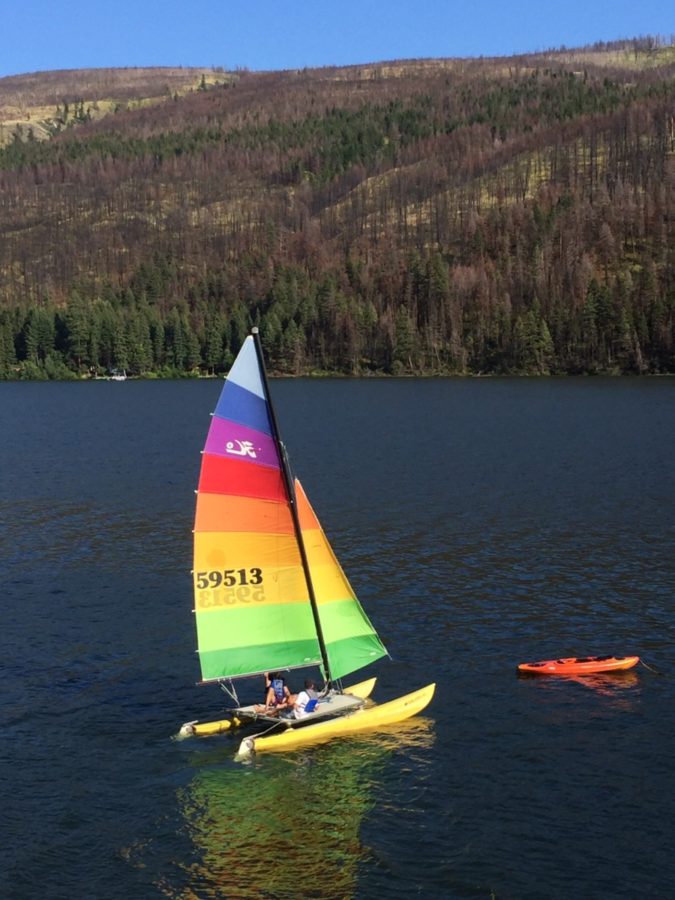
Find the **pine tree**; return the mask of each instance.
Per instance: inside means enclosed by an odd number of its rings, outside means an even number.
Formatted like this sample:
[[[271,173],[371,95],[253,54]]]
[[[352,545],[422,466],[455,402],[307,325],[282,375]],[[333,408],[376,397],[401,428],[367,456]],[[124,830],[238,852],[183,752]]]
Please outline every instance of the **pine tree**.
[[[207,322],[206,329],[204,355],[204,361],[210,373],[213,373],[222,366],[223,361],[224,339],[224,333],[222,317],[217,314],[212,314]]]
[[[55,325],[55,317],[53,311],[46,307],[37,307],[30,310],[23,330],[26,350],[26,359],[34,363],[44,362],[48,354],[54,352],[56,332]]]
[[[138,375],[148,371],[152,364],[152,346],[148,321],[141,310],[131,315],[128,321],[126,330],[128,361],[131,373]]]
[[[65,315],[65,323],[67,330],[67,345],[70,357],[76,369],[80,369],[83,364],[90,365],[89,351],[91,344],[91,324],[88,306],[79,292],[72,291]]]
[[[17,362],[12,331],[10,322],[3,316],[0,320],[0,379],[6,379],[11,377],[15,372]]]
[[[401,308],[396,315],[395,324],[395,333],[393,353],[393,368],[394,374],[400,374],[405,371],[413,371],[413,355],[415,347],[415,331],[409,315],[405,308]]]
[[[126,323],[124,317],[118,314],[115,318],[114,323],[114,330],[112,336],[112,368],[124,371],[129,368],[129,350]]]
[[[182,325],[186,343],[185,364],[187,371],[194,371],[200,366],[202,362],[200,346],[198,338],[195,332],[191,326],[187,316],[183,316],[182,321]]]
[[[187,356],[187,345],[180,313],[175,306],[170,312],[165,331],[165,336],[167,352],[167,359],[170,365],[180,371],[184,370]]]

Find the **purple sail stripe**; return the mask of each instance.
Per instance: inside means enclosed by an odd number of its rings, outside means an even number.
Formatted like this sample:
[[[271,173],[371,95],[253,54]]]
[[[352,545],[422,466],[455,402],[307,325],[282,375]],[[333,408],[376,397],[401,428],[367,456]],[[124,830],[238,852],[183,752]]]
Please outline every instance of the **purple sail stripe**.
[[[268,435],[227,419],[213,415],[205,446],[205,452],[235,460],[246,461],[276,468],[280,468],[279,460],[275,444],[272,438]]]

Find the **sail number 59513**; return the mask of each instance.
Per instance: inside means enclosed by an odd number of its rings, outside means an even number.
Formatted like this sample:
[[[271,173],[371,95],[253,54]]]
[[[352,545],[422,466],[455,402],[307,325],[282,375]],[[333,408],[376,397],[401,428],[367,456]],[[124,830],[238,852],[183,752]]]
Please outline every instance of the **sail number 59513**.
[[[217,588],[221,586],[232,587],[239,585],[260,585],[263,581],[263,576],[261,568],[253,568],[243,569],[230,569],[224,570],[204,571],[195,573],[195,584],[197,589],[202,590],[209,588]]]

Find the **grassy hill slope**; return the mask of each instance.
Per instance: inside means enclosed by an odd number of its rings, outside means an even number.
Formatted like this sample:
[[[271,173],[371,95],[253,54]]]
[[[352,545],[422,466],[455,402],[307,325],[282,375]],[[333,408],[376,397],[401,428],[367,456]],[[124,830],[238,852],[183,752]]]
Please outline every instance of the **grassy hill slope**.
[[[642,40],[501,59],[416,60],[364,66],[269,73],[165,69],[49,73],[0,80],[0,115],[8,129],[17,108],[36,116],[56,104],[42,135],[15,128],[0,155],[0,373],[30,377],[123,367],[133,372],[223,371],[253,321],[259,322],[273,366],[284,371],[489,372],[675,372],[675,307],[673,229],[675,47]]]
[[[66,70],[25,74],[0,78],[0,147],[10,143],[17,134],[23,139],[28,139],[29,135],[38,140],[47,139],[67,127],[73,127],[124,109],[157,104],[206,86],[222,83],[231,78],[222,71],[209,68],[156,68],[147,68]]]

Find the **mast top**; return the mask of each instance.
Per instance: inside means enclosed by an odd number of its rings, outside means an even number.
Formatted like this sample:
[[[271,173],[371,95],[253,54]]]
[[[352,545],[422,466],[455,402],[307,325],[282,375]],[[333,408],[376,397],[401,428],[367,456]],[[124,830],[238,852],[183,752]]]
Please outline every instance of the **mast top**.
[[[259,330],[257,326],[253,326],[251,329],[251,334],[253,334],[254,335],[259,333]]]

